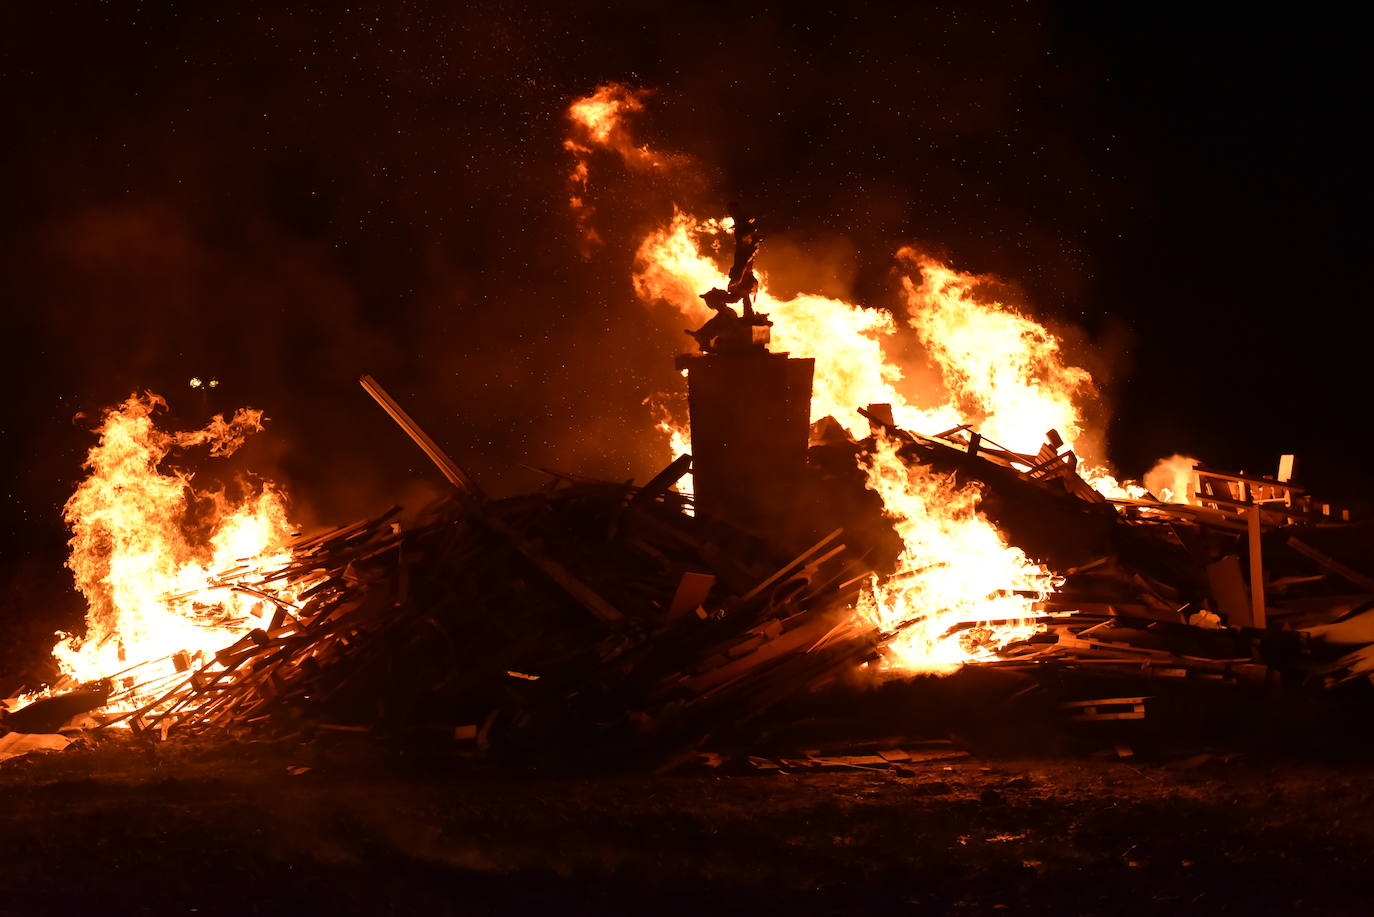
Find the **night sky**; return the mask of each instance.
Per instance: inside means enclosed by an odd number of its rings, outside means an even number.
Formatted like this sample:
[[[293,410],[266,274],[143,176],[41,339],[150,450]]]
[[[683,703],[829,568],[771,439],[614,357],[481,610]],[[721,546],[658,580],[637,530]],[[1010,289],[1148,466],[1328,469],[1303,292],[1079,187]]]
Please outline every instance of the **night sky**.
[[[629,275],[635,240],[683,194],[703,213],[740,198],[760,215],[767,239],[760,266],[791,264],[790,279],[880,306],[895,303],[892,251],[915,241],[967,271],[994,273],[1020,286],[1032,313],[1071,332],[1070,353],[1104,381],[1111,459],[1132,476],[1176,450],[1224,467],[1270,472],[1281,451],[1297,451],[1310,484],[1361,498],[1371,326],[1364,289],[1367,74],[1354,23],[1294,10],[1277,19],[1147,5],[860,5],[804,14],[759,5],[415,4],[51,4],[8,8],[0,73],[5,98],[3,268],[5,407],[0,620],[15,643],[75,622],[81,611],[67,584],[60,508],[80,475],[93,415],[138,389],[161,391],[187,426],[243,404],[264,408],[272,421],[239,460],[286,482],[304,521],[337,523],[422,495],[415,484],[437,476],[355,384],[360,372],[374,373],[463,465],[497,493],[529,486],[519,461],[619,479],[651,474],[661,454],[642,400],[676,384],[670,358],[687,344],[679,318],[636,301]],[[592,165],[602,250],[584,261],[566,202],[565,106],[608,80],[654,89],[639,131],[654,149],[694,156],[702,179],[690,189],[625,175],[610,158]],[[207,398],[186,387],[193,374],[223,381]]]

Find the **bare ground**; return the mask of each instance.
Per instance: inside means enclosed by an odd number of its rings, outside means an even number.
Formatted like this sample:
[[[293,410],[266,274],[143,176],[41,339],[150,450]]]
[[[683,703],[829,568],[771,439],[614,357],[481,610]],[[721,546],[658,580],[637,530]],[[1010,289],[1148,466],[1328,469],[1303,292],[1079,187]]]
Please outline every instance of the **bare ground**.
[[[457,761],[349,742],[142,745],[126,738],[0,765],[0,914],[135,913],[261,914],[518,913],[603,914],[939,913],[1130,914],[1370,913],[1369,876],[1374,840],[1374,770],[1367,764],[1194,759],[1165,766],[1077,759],[962,760],[895,771],[563,779],[498,776]]]

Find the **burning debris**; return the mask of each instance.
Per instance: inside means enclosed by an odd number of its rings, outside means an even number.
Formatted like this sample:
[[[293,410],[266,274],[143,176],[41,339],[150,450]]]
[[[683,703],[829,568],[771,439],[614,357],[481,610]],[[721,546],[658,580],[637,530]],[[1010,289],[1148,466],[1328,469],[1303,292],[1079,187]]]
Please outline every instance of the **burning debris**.
[[[1155,470],[1162,498],[1081,465],[1072,443],[1084,431],[1073,397],[1091,378],[1061,360],[1058,341],[1038,324],[974,295],[975,280],[924,259],[907,285],[916,329],[948,376],[949,403],[929,410],[901,399],[840,407],[840,399],[871,391],[895,395],[895,367],[846,361],[891,330],[883,317],[834,300],[776,301],[754,271],[758,227],[736,211],[732,223],[699,224],[679,212],[669,234],[646,241],[639,281],[663,295],[701,275],[713,316],[693,335],[704,353],[680,358],[689,386],[691,448],[641,487],[553,472],[540,492],[493,501],[374,379],[361,384],[433,462],[456,493],[404,527],[396,510],[313,537],[292,537],[281,495],[269,483],[247,483],[239,496],[194,487],[191,474],[161,467],[172,451],[207,445],[212,456],[228,455],[261,426],[261,412],[242,410],[199,431],[162,433],[152,421],[162,399],[137,395],[106,414],[87,478],[68,504],[74,573],[92,608],[85,638],[64,637],[55,653],[68,678],[6,717],[13,736],[123,727],[145,734],[441,731],[507,763],[548,768],[611,762],[665,768],[708,752],[779,766],[756,751],[797,749],[823,740],[850,752],[806,759],[865,767],[911,759],[920,743],[946,740],[949,724],[926,712],[886,710],[881,723],[850,714],[840,730],[818,712],[874,685],[977,669],[995,678],[987,710],[1050,710],[1062,726],[1142,721],[1161,699],[1199,691],[1328,690],[1374,672],[1374,579],[1341,559],[1340,541],[1363,530],[1292,483],[1289,457],[1275,477],[1225,473],[1179,457]],[[737,247],[727,286],[717,289],[688,239],[731,226]],[[991,437],[1022,444],[1032,423],[1044,439],[1035,453],[1007,448]],[[954,422],[956,403],[971,404],[985,423]],[[693,494],[674,489],[693,470]],[[774,339],[806,356],[770,351]],[[46,747],[10,736],[7,747]]]
[[[201,591],[262,602],[268,609],[242,636],[209,654],[183,651],[118,670],[100,684],[29,705],[9,716],[14,732],[54,732],[69,722],[155,734],[442,729],[505,762],[546,767],[595,762],[664,767],[707,751],[746,756],[789,736],[867,669],[901,682],[905,671],[949,672],[963,665],[1017,676],[998,690],[998,704],[1031,691],[1052,696],[1063,724],[1140,721],[1158,698],[1198,686],[1252,688],[1282,681],[1308,689],[1330,688],[1374,670],[1360,616],[1374,582],[1311,544],[1342,513],[1314,503],[1291,483],[1198,469],[1195,504],[1103,498],[1076,477],[1072,454],[1049,442],[1038,456],[1009,453],[964,430],[930,437],[897,428],[877,404],[863,411],[873,427],[870,437],[815,446],[794,481],[803,493],[844,453],[886,507],[901,549],[875,529],[832,530],[813,540],[796,518],[761,535],[729,517],[758,522],[758,507],[700,501],[671,489],[694,461],[685,454],[640,488],[552,473],[541,492],[490,501],[374,380],[364,384],[454,484],[457,494],[405,528],[395,522],[397,511],[292,543],[268,562],[243,563],[209,577]],[[938,566],[939,577],[976,578],[1003,554],[1001,533],[1044,561],[1012,592],[992,591],[966,609],[930,593],[937,571],[916,567],[928,554],[884,486],[904,495],[921,486],[926,504],[947,504],[942,538],[957,539],[967,567]],[[889,755],[944,736],[911,732],[914,715],[887,721]],[[870,754],[820,755],[830,766],[867,760]],[[902,467],[906,480],[873,480],[878,467]],[[839,743],[850,751],[873,738],[862,730]]]
[[[90,473],[65,505],[64,514],[72,533],[68,565],[89,607],[84,637],[64,636],[53,652],[64,672],[77,682],[103,678],[139,664],[142,678],[175,676],[177,658],[206,658],[250,626],[247,622],[263,614],[263,597],[218,586],[218,572],[235,566],[258,567],[284,563],[292,531],[281,493],[268,482],[240,481],[233,485],[198,487],[191,472],[163,465],[173,454],[204,447],[212,458],[228,457],[262,427],[262,411],[241,409],[228,420],[218,415],[203,429],[169,433],[158,428],[154,414],[168,405],[160,396],[136,395],[106,412],[86,463]]]
[[[757,221],[734,204],[727,218],[699,218],[681,209],[639,245],[633,282],[640,299],[678,308],[700,353],[680,356],[688,412],[655,405],[672,447],[663,470],[641,487],[553,472],[540,492],[493,501],[373,378],[361,384],[433,462],[456,493],[403,526],[397,510],[312,537],[294,536],[281,492],[265,481],[206,487],[165,462],[187,448],[226,457],[263,426],[261,411],[243,409],[198,431],[162,432],[153,421],[163,399],[137,395],[107,412],[87,464],[91,473],[66,505],[76,583],[90,604],[85,636],[64,636],[53,653],[65,677],[42,692],[11,700],[4,728],[17,735],[126,727],[143,734],[438,730],[506,761],[546,766],[613,761],[664,767],[702,753],[742,755],[824,741],[886,761],[910,759],[914,745],[949,736],[949,720],[900,706],[865,719],[853,692],[979,673],[981,714],[1049,711],[1060,726],[1144,720],[1166,698],[1235,698],[1255,689],[1321,693],[1374,674],[1374,580],[1352,559],[1364,529],[1293,483],[1290,456],[1273,477],[1222,472],[1180,455],[1163,461],[1135,485],[1095,463],[1083,405],[1095,395],[1091,374],[1066,360],[1058,336],[991,293],[996,285],[906,248],[896,253],[906,317],[820,295],[775,296],[757,259],[763,235]],[[601,241],[592,223],[590,164],[607,151],[634,170],[681,171],[690,164],[636,142],[626,118],[643,108],[644,93],[609,86],[570,107],[571,204],[589,250]],[[934,374],[919,398],[887,348],[899,340],[922,348]]]

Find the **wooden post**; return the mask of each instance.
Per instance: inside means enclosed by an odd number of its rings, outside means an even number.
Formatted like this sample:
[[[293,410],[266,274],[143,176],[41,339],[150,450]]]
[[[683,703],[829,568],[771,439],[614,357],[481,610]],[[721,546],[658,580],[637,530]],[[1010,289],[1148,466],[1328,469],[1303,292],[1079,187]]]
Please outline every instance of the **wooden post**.
[[[1264,629],[1266,625],[1261,539],[1261,507],[1252,504],[1246,510],[1249,550],[1251,604],[1253,627]]]

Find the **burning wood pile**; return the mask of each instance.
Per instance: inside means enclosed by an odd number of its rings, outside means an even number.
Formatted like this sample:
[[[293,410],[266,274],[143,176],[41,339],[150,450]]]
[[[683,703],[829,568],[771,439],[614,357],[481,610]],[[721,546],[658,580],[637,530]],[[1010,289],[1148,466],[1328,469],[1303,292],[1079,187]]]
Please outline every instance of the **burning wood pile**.
[[[1315,688],[1335,687],[1372,671],[1364,651],[1341,651],[1374,638],[1374,580],[1316,547],[1313,542],[1331,543],[1349,552],[1365,552],[1366,527],[1350,523],[1350,511],[1316,501],[1286,478],[1293,458],[1285,455],[1277,477],[1236,474],[1196,466],[1190,470],[1190,503],[1165,502],[1151,496],[1106,498],[1075,474],[1076,459],[1052,430],[1038,455],[1018,454],[981,440],[977,433],[959,429],[937,437],[897,430],[890,421],[865,410],[875,426],[900,443],[901,457],[959,479],[973,480],[986,490],[982,508],[1011,541],[1063,573],[1053,592],[1037,601],[1039,632],[1001,647],[985,665],[1029,671],[1049,668],[1153,679],[1194,679],[1259,684],[1284,676]]]
[[[1127,724],[1153,716],[1167,697],[1196,708],[1219,691],[1323,693],[1374,675],[1374,579],[1361,568],[1367,529],[1296,486],[1288,458],[1273,477],[1220,471],[1181,456],[1163,460],[1137,485],[1094,463],[1084,406],[1098,395],[1089,372],[1066,361],[1059,336],[997,297],[1002,286],[905,247],[897,252],[900,309],[869,308],[815,293],[775,294],[757,257],[763,236],[752,217],[700,218],[678,208],[638,246],[632,286],[645,303],[675,307],[702,353],[680,357],[688,394],[653,401],[674,460],[642,488],[553,473],[541,492],[492,501],[373,379],[362,384],[454,486],[455,497],[402,526],[397,512],[294,541],[281,492],[264,481],[233,494],[196,489],[191,474],[163,465],[172,451],[202,446],[224,456],[261,426],[261,412],[245,410],[194,432],[162,433],[150,419],[161,399],[135,396],[108,413],[88,462],[91,474],[67,505],[77,583],[90,604],[85,637],[64,636],[53,653],[67,680],[12,703],[3,727],[17,734],[124,725],[142,734],[431,730],[516,762],[642,762],[663,766],[704,751],[746,754],[770,744],[808,748],[808,722],[839,748],[897,749],[950,734],[950,723],[909,705],[864,723],[854,691],[972,670],[999,681],[970,716],[1035,708],[1066,724]],[[577,195],[596,157],[620,157],[652,170],[685,167],[682,157],[657,158],[628,131],[640,97],[609,86],[569,108]],[[733,234],[736,254],[727,271],[719,252]]]
[[[857,442],[822,422],[814,426],[805,480],[852,479],[857,455],[888,448],[903,466],[979,489],[984,511],[1015,544],[1063,572],[1050,592],[1017,597],[1034,602],[1031,617],[963,619],[932,634],[927,614],[887,621],[875,606],[917,571],[902,569],[877,514],[853,533],[781,531],[769,539],[694,508],[694,499],[674,490],[693,462],[684,454],[641,488],[553,473],[542,491],[491,501],[374,381],[363,383],[449,478],[457,494],[403,528],[397,511],[291,543],[275,568],[246,564],[215,573],[212,586],[266,605],[259,624],[213,654],[173,653],[171,673],[141,679],[142,665],[16,711],[4,723],[14,733],[55,731],[68,722],[166,737],[170,732],[286,735],[322,731],[441,732],[507,763],[544,767],[611,762],[663,767],[706,752],[747,755],[779,737],[791,742],[827,695],[906,675],[891,651],[909,631],[962,649],[970,666],[1015,675],[991,700],[1001,706],[1032,690],[1052,700],[1062,724],[1143,720],[1159,698],[1205,689],[1323,691],[1374,671],[1374,581],[1314,545],[1351,528],[1340,509],[1314,503],[1290,482],[1195,469],[1196,503],[1105,497],[1084,483],[1053,433],[1039,455],[1015,454],[964,428],[933,437],[897,428],[883,404],[864,409],[873,435]],[[921,753],[892,749],[945,737],[899,715],[879,744],[894,762]],[[786,758],[788,764],[868,766],[869,753]],[[865,725],[826,739],[832,748],[863,751],[874,737]]]
[[[689,500],[669,489],[689,468],[685,456],[641,488],[555,475],[541,493],[488,503],[471,491],[432,510],[428,519],[404,530],[391,521],[396,511],[292,544],[289,563],[268,573],[228,570],[216,585],[268,600],[275,606],[269,621],[194,666],[181,659],[179,675],[137,708],[95,718],[104,727],[123,723],[144,734],[205,730],[358,730],[439,726],[482,747],[527,757],[614,750],[621,754],[674,755],[718,734],[738,733],[783,698],[804,691],[874,656],[877,634],[847,614],[869,573],[834,531],[783,563],[775,549],[736,529],[688,515]],[[106,702],[147,692],[135,669],[116,678]],[[17,730],[33,727],[53,699],[16,713],[9,724]],[[295,604],[275,597],[296,590]]]

